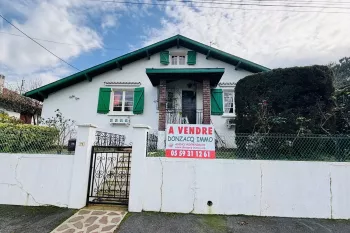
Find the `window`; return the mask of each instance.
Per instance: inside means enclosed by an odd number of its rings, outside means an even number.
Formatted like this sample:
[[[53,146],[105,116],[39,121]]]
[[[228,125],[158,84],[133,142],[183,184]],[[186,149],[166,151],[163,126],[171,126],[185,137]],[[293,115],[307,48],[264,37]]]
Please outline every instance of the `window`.
[[[120,112],[129,112],[133,111],[133,98],[134,94],[133,90],[114,90],[113,93],[113,111]]]
[[[232,90],[224,90],[224,97],[223,95],[224,101],[224,114],[234,114],[234,91]]]
[[[171,58],[171,65],[185,65],[186,61],[186,56],[184,55],[179,55],[181,56],[176,55],[172,55]]]
[[[170,91],[168,91],[167,94],[167,101],[166,108],[169,109],[173,109],[174,107],[174,93]]]
[[[180,56],[178,57],[179,59],[179,65],[185,65],[185,56]]]
[[[177,62],[178,56],[172,56],[171,59],[171,65],[177,65]]]

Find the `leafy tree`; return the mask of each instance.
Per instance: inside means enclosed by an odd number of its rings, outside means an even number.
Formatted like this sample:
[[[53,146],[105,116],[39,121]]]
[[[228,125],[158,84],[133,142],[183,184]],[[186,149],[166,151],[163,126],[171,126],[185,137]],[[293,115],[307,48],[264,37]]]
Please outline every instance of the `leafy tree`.
[[[64,147],[67,143],[70,138],[75,134],[75,121],[70,119],[66,119],[60,111],[58,108],[55,112],[55,116],[45,119],[41,119],[41,124],[51,127],[56,128],[59,132],[57,136],[57,141],[58,143],[57,148],[57,152],[61,154]]]
[[[334,81],[333,79],[334,84],[334,88],[339,89],[350,85],[350,57],[343,57],[345,58],[341,58],[338,63],[334,62],[330,64],[329,63],[329,68],[333,71],[334,77]]]

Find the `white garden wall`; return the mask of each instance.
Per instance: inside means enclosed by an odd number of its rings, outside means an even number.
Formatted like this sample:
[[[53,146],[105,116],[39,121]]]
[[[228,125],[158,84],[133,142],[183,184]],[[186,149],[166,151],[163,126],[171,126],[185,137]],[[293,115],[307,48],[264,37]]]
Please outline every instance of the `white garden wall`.
[[[0,204],[25,205],[35,206],[38,205],[53,205],[63,207],[68,207],[69,201],[73,160],[73,155],[54,155],[14,154],[0,154]]]
[[[78,125],[77,134],[77,143],[74,155],[33,154],[10,154],[0,153],[0,204],[21,205],[28,205],[32,206],[43,205],[53,205],[78,209],[84,207],[86,204],[87,193],[89,180],[89,173],[91,153],[91,149],[95,139],[96,127],[90,124]]]
[[[350,163],[312,162],[240,160],[224,160],[220,159],[212,160],[180,159],[166,158],[140,158],[144,163],[144,169],[142,179],[142,211],[178,212],[182,213],[244,215],[294,217],[346,219],[350,217]],[[208,200],[214,203],[211,207],[207,205]],[[139,157],[133,153],[133,162]]]

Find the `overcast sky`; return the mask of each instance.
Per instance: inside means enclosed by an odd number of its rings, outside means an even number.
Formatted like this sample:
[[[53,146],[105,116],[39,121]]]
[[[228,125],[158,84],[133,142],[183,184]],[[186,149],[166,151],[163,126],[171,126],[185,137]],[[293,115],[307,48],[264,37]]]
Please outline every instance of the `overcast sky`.
[[[184,3],[177,0],[165,1],[143,1],[131,0],[126,2],[140,2],[148,4],[131,4],[118,0],[40,0],[0,0],[0,14],[51,51],[71,64],[81,70],[85,69],[144,46],[175,35],[180,34],[225,51],[271,68],[329,63],[345,56],[350,56],[350,1],[318,1],[296,0],[292,1],[260,0],[232,0],[232,5],[218,3],[225,3],[229,0],[217,0],[216,4],[202,2],[207,0],[194,0],[190,3]],[[0,72],[6,76],[7,82],[14,82],[19,79],[41,79],[45,84],[78,72],[27,38],[13,27],[0,19]],[[260,5],[286,5],[273,7],[262,6]],[[310,6],[308,7],[290,7],[297,5]]]

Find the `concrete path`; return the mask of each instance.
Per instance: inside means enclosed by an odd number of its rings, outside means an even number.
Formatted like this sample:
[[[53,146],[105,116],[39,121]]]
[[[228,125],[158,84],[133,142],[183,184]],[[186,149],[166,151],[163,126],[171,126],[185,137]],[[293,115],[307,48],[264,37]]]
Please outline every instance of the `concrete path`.
[[[350,220],[344,220],[308,219],[288,218],[264,217],[236,216],[201,215],[183,214],[149,213],[129,213],[127,217],[119,227],[116,233],[350,233]]]
[[[100,206],[90,206],[80,210],[75,214],[68,219],[55,229],[51,232],[54,233],[97,233],[101,232],[106,233],[113,233],[120,223],[122,219],[123,219],[127,212],[125,207],[111,206]]]
[[[32,207],[24,206],[0,205],[0,233],[49,233],[56,227],[76,212],[76,210],[47,206]]]

